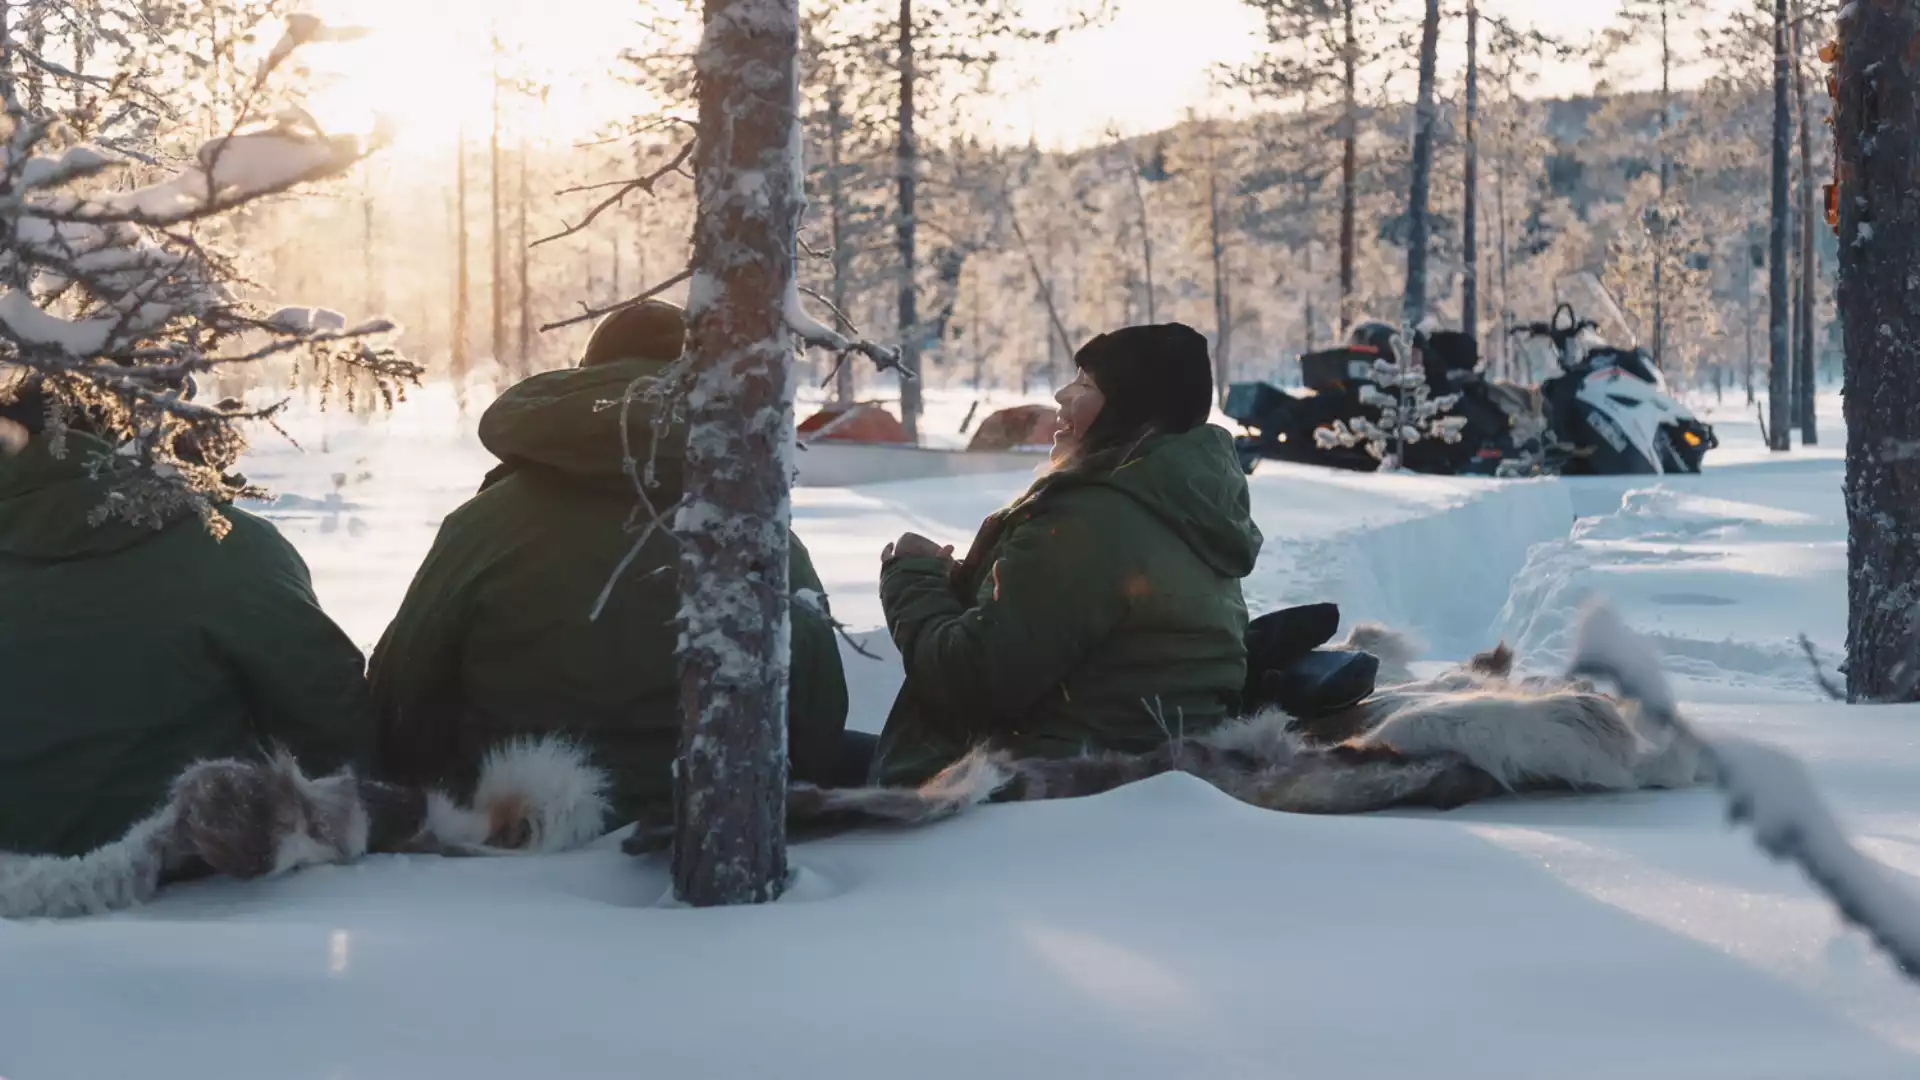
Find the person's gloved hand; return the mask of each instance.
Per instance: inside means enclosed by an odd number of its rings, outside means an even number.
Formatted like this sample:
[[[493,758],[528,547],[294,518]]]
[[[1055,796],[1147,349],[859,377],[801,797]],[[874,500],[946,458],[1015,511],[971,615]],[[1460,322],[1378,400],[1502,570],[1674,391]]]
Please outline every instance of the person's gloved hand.
[[[915,533],[909,532],[904,534],[894,543],[887,545],[882,554],[883,567],[899,558],[926,557],[941,558],[949,562],[953,561],[954,546],[950,545],[943,546]]]

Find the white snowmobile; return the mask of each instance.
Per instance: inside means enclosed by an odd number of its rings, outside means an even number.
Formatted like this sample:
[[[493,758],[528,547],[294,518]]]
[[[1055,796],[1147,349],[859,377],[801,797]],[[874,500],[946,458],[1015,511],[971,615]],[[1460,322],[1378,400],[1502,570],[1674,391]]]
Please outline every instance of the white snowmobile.
[[[1663,375],[1645,351],[1631,344],[1623,347],[1606,344],[1599,334],[1602,325],[1594,319],[1578,317],[1571,303],[1561,302],[1549,322],[1519,325],[1509,331],[1526,345],[1548,344],[1561,373],[1542,382],[1540,394],[1547,434],[1544,442],[1545,471],[1570,475],[1666,474],[1699,472],[1705,452],[1719,445],[1712,428],[1670,395]],[[1588,299],[1618,334],[1624,331],[1625,320],[1597,284]]]

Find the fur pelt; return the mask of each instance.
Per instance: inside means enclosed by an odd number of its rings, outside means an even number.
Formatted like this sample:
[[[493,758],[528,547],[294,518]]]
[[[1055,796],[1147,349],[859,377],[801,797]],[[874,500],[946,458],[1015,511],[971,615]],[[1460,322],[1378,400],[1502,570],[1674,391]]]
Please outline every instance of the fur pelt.
[[[147,901],[167,882],[214,873],[245,879],[279,876],[301,867],[353,861],[370,852],[409,852],[488,856],[546,853],[574,849],[602,835],[607,829],[609,779],[576,744],[553,736],[512,741],[487,754],[472,799],[464,803],[440,790],[423,790],[363,780],[348,769],[320,778],[307,778],[291,755],[277,750],[259,762],[231,759],[198,762],[180,773],[163,805],[119,840],[76,858],[0,853],[0,918],[66,917],[120,910]]]
[[[1250,805],[1286,812],[1342,815],[1411,805],[1447,809],[1501,794],[1544,791],[1616,791],[1689,786],[1707,777],[1700,746],[1653,715],[1642,715],[1647,704],[1635,696],[1647,682],[1619,678],[1622,693],[1610,696],[1572,671],[1616,670],[1605,651],[1629,640],[1621,634],[1586,636],[1569,674],[1516,677],[1513,653],[1503,644],[1429,680],[1414,680],[1405,668],[1413,650],[1404,637],[1382,627],[1363,627],[1349,638],[1346,646],[1385,650],[1382,668],[1400,676],[1357,706],[1307,724],[1272,710],[1139,754],[1101,752],[1060,759],[1020,759],[990,746],[978,747],[918,788],[827,789],[796,783],[789,791],[789,825],[795,835],[875,824],[918,826],[945,819],[982,803],[1088,796],[1166,772],[1187,771]],[[642,828],[626,843],[629,851],[659,850],[670,840],[670,830]],[[1655,707],[1670,708],[1662,690]]]

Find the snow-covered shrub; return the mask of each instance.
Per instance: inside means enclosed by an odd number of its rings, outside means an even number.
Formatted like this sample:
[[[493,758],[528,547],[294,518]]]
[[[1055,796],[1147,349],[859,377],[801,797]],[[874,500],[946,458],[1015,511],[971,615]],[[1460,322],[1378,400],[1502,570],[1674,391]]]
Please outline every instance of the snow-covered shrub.
[[[1406,445],[1433,438],[1449,444],[1459,442],[1467,419],[1450,411],[1460,398],[1458,393],[1433,397],[1421,367],[1406,359],[1396,362],[1382,358],[1374,362],[1371,383],[1362,385],[1357,393],[1361,404],[1378,412],[1378,420],[1364,414],[1320,428],[1315,433],[1316,444],[1323,449],[1362,446],[1386,469],[1397,468],[1404,458]]]

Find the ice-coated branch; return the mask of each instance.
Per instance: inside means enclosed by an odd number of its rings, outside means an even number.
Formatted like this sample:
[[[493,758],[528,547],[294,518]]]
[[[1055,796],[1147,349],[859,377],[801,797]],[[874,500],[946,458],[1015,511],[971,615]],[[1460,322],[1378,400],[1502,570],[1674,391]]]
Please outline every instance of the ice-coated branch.
[[[1809,777],[1803,763],[1788,751],[1746,739],[1701,736],[1680,716],[1675,697],[1650,644],[1628,629],[1611,607],[1596,602],[1583,615],[1576,638],[1574,673],[1614,681],[1670,737],[1694,742],[1727,799],[1730,822],[1749,825],[1757,845],[1770,856],[1796,864],[1848,923],[1860,928],[1911,982],[1920,983],[1920,899],[1851,843]]]
[[[848,356],[858,354],[869,358],[879,371],[896,370],[904,378],[912,378],[912,373],[901,366],[899,349],[862,339],[850,339],[815,319],[804,309],[797,281],[790,281],[785,297],[783,314],[788,329],[802,346],[826,349],[837,354],[835,373]],[[836,317],[846,323],[846,316],[835,310]]]

